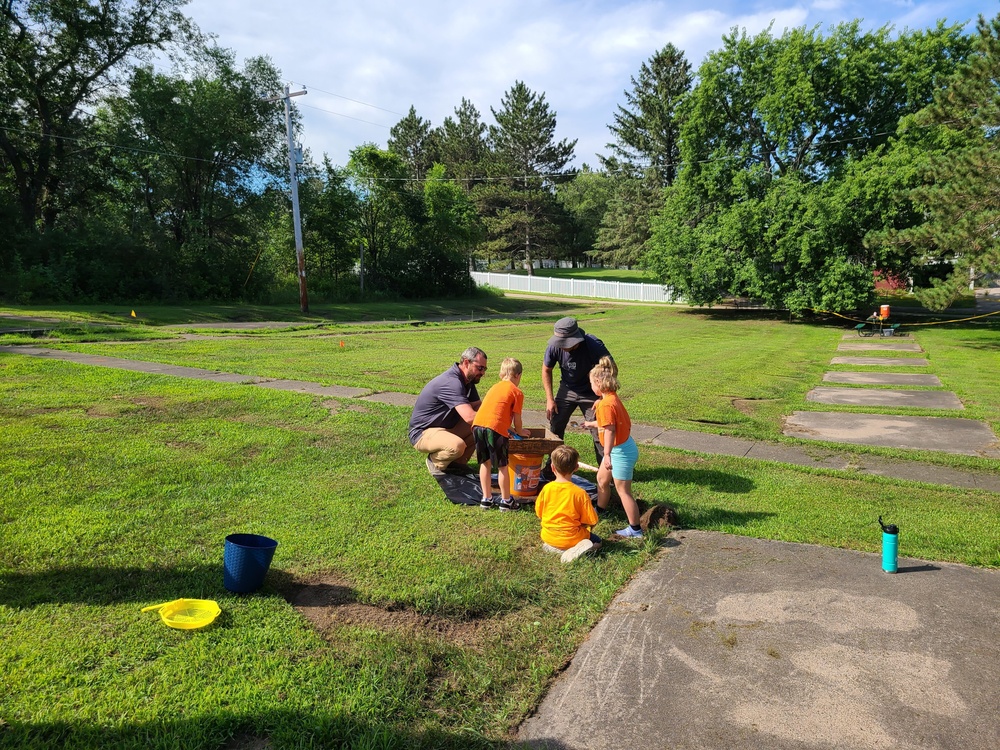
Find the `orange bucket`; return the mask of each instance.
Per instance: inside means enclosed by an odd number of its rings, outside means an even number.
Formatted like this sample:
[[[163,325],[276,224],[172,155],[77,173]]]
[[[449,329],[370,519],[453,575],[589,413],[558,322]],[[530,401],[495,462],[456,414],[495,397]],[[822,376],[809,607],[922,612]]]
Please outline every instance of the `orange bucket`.
[[[508,458],[508,468],[510,475],[512,496],[520,498],[533,498],[538,495],[541,470],[544,456],[540,454],[510,454]]]
[[[883,319],[888,319],[890,316],[890,305],[880,305],[880,317]]]

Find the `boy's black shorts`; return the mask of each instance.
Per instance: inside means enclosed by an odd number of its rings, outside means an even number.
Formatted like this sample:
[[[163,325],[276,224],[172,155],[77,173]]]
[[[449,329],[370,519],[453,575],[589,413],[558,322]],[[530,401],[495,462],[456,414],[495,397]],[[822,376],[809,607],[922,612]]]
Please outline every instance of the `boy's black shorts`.
[[[508,454],[509,438],[501,435],[490,428],[475,426],[473,430],[477,459],[480,464],[491,461],[491,468],[497,469],[508,466]]]

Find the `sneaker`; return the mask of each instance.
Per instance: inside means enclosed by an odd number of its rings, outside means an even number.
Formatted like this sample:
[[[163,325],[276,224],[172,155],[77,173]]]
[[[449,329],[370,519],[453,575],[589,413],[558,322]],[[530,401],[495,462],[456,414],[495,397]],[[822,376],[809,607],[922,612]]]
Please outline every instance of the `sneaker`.
[[[491,509],[496,506],[496,502],[492,496],[488,498],[483,497],[480,502],[480,508],[485,509]]]
[[[564,550],[553,546],[543,542],[542,547],[543,551],[548,553],[562,555]]]
[[[564,551],[561,556],[561,561],[563,564],[570,563],[593,549],[594,545],[592,541],[588,538],[583,540],[572,547]]]
[[[623,529],[617,531],[614,533],[618,536],[628,538],[643,538],[643,532],[632,529],[629,525]]]
[[[427,469],[432,476],[437,477],[443,476],[445,472],[438,468],[429,457],[426,460],[426,465]]]
[[[520,503],[512,498],[506,499],[501,498],[497,505],[501,511],[515,511],[520,510]]]

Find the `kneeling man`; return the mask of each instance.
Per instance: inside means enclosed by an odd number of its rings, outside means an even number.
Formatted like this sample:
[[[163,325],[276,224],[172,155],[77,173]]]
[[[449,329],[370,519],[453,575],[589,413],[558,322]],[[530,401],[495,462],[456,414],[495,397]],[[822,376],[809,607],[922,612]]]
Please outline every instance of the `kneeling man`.
[[[478,347],[469,347],[462,354],[459,362],[429,382],[418,395],[409,424],[409,439],[414,448],[428,455],[427,468],[433,474],[440,474],[451,465],[458,470],[468,469],[467,462],[476,449],[472,434],[472,424],[481,402],[476,386],[487,370],[487,355]]]

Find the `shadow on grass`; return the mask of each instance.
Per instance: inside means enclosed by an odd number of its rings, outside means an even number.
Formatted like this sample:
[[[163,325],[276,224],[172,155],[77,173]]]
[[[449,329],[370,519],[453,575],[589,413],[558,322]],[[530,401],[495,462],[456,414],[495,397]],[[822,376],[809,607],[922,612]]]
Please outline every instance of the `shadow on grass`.
[[[155,601],[164,602],[179,598],[212,598],[228,595],[223,585],[222,563],[215,565],[204,565],[179,568],[155,568],[71,567],[35,572],[13,572],[0,577],[0,604],[15,607],[30,607],[53,603],[81,603],[95,605],[109,605],[118,603]],[[261,593],[275,593],[269,577],[276,571],[272,569]]]
[[[701,317],[712,320],[745,320],[778,321],[787,322],[789,318],[789,312],[759,307],[736,308],[729,306],[719,306],[717,307],[697,307],[678,309],[679,313],[683,315]],[[803,322],[814,323],[820,321],[814,320],[796,320],[792,322]]]
[[[265,750],[272,747],[299,747],[395,749],[414,748],[502,748],[506,743],[488,740],[471,732],[460,733],[435,730],[406,732],[390,725],[358,720],[346,714],[286,710],[273,710],[247,715],[205,715],[190,719],[154,721],[113,726],[111,721],[94,724],[79,722],[32,723],[15,721],[0,725],[0,748],[17,748],[21,750],[46,750],[50,748],[184,748],[188,750]]]
[[[726,508],[714,507],[679,507],[677,511],[682,528],[717,530],[721,528],[745,526],[774,517],[777,513],[754,511],[739,511]]]
[[[661,468],[635,470],[634,481],[641,482],[661,481],[681,485],[694,485],[703,486],[717,492],[730,493],[746,493],[755,489],[756,485],[752,480],[739,475],[714,470]]]

